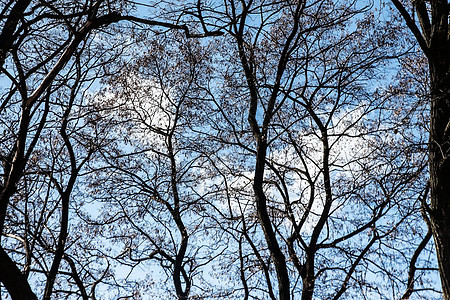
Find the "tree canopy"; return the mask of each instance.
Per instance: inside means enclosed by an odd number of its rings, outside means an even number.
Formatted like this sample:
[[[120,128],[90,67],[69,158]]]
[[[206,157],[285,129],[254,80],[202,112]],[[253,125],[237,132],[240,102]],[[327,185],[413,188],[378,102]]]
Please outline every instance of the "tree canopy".
[[[87,0],[83,1],[1,0],[0,37],[0,295],[2,299],[247,299],[450,299],[450,199],[449,182],[450,55],[449,6],[446,0],[391,2],[366,0],[268,1],[264,0],[180,1]]]

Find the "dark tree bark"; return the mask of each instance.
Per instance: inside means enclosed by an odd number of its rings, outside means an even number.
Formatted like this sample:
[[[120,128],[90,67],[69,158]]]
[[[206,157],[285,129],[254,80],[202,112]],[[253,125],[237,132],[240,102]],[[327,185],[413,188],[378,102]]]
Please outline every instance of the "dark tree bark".
[[[449,5],[446,0],[432,0],[428,6],[423,0],[415,1],[415,6],[420,28],[416,24],[404,6],[397,0],[392,0],[404,19],[407,25],[415,37],[428,60],[430,79],[430,99],[431,103],[430,122],[429,153],[430,183],[430,190],[431,204],[429,212],[430,221],[436,248],[444,299],[450,299],[450,159],[450,46],[448,21],[449,17]]]
[[[429,156],[430,170],[431,204],[430,219],[435,243],[443,292],[445,299],[450,299],[450,163],[449,159],[450,153],[450,75],[449,71],[450,53],[450,47],[433,50],[433,58],[429,58],[429,62],[431,79],[431,118]]]
[[[21,272],[1,246],[0,248],[0,264],[1,268],[0,277],[0,281],[4,284],[10,295],[14,300],[32,300],[37,298],[31,289],[24,274]]]
[[[286,263],[286,259],[281,249],[277,240],[276,235],[272,227],[272,223],[268,214],[267,201],[263,188],[264,171],[265,161],[267,154],[267,142],[265,137],[257,139],[258,146],[254,181],[253,185],[253,189],[255,193],[255,197],[259,221],[263,230],[264,234],[274,262],[277,273],[279,296],[279,300],[286,300],[290,299],[290,282]]]

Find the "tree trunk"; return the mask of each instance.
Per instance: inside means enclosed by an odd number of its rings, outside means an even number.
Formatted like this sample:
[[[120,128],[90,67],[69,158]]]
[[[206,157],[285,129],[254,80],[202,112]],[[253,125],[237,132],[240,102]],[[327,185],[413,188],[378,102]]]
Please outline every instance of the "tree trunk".
[[[279,298],[281,300],[290,300],[290,282],[285,257],[278,243],[275,232],[272,227],[272,223],[269,216],[267,208],[267,199],[263,189],[264,173],[265,161],[267,150],[267,143],[264,136],[263,138],[258,138],[257,161],[256,159],[255,176],[253,186],[257,208],[258,217],[269,249],[274,262],[275,269],[277,274]]]
[[[22,274],[15,264],[4,250],[3,247],[0,247],[0,264],[1,268],[0,273],[0,281],[3,283],[10,295],[12,300],[37,300],[36,295],[32,291],[28,283],[26,276]]]
[[[399,0],[391,0],[404,18],[405,22],[415,37],[420,47],[428,59],[431,89],[430,93],[431,99],[429,151],[430,185],[431,208],[429,212],[431,226],[435,244],[444,299],[450,300],[450,159],[450,39],[449,17],[450,5],[447,0],[432,0],[427,4],[422,0],[414,1],[420,29],[411,15]]]
[[[301,276],[302,276],[303,289],[302,292],[301,300],[309,300],[313,299],[313,295],[315,286],[315,250],[308,249],[307,252],[307,258],[305,264],[304,264]]]
[[[447,53],[444,42],[444,47],[438,47],[429,59],[429,63],[431,79],[431,115],[430,138],[429,152],[431,199],[431,207],[430,218],[436,249],[444,299],[450,299],[450,72],[449,68],[450,62],[450,48]]]

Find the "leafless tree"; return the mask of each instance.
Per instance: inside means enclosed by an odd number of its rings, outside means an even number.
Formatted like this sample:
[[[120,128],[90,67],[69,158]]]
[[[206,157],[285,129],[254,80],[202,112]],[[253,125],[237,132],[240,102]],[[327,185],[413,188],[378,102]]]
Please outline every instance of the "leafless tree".
[[[101,40],[111,33],[120,34],[117,27],[110,26],[121,21],[127,21],[160,28],[181,29],[187,36],[192,36],[185,25],[161,22],[155,19],[141,18],[131,14],[136,3],[125,1],[100,1],[3,1],[1,9],[1,25],[0,62],[2,78],[5,87],[2,91],[0,111],[2,115],[3,134],[1,155],[2,167],[0,189],[0,232],[2,237],[10,235],[18,230],[10,212],[19,203],[21,208],[27,208],[28,203],[18,195],[26,198],[23,189],[26,183],[24,175],[30,173],[35,159],[39,161],[43,154],[37,152],[41,144],[56,139],[41,136],[53,123],[60,124],[52,129],[58,131],[63,145],[58,151],[66,152],[70,165],[65,170],[64,183],[57,180],[49,170],[43,170],[49,177],[48,188],[55,187],[58,192],[60,216],[59,228],[53,245],[48,245],[48,251],[53,252],[52,266],[48,270],[44,267],[47,282],[44,294],[45,300],[50,298],[59,267],[64,257],[67,240],[69,202],[76,178],[82,166],[90,155],[80,158],[78,151],[74,147],[69,132],[71,112],[75,102],[83,98],[79,93],[86,90],[101,74],[108,74],[108,62],[125,47],[121,44],[119,49],[101,49],[112,44],[114,40],[106,42]],[[0,273],[0,279],[13,299],[32,299],[36,298],[27,280],[32,254],[27,252],[28,241],[24,240],[26,261],[23,273],[18,267],[21,263],[11,257],[15,251],[4,247],[9,243],[2,238],[0,250],[0,263],[3,267]],[[26,235],[29,217],[26,210],[21,212]],[[41,225],[45,227],[50,220],[44,218]],[[103,31],[103,38],[98,34],[109,25],[108,32]],[[55,154],[55,160],[59,159],[59,154]],[[207,35],[215,33],[203,33]]]

